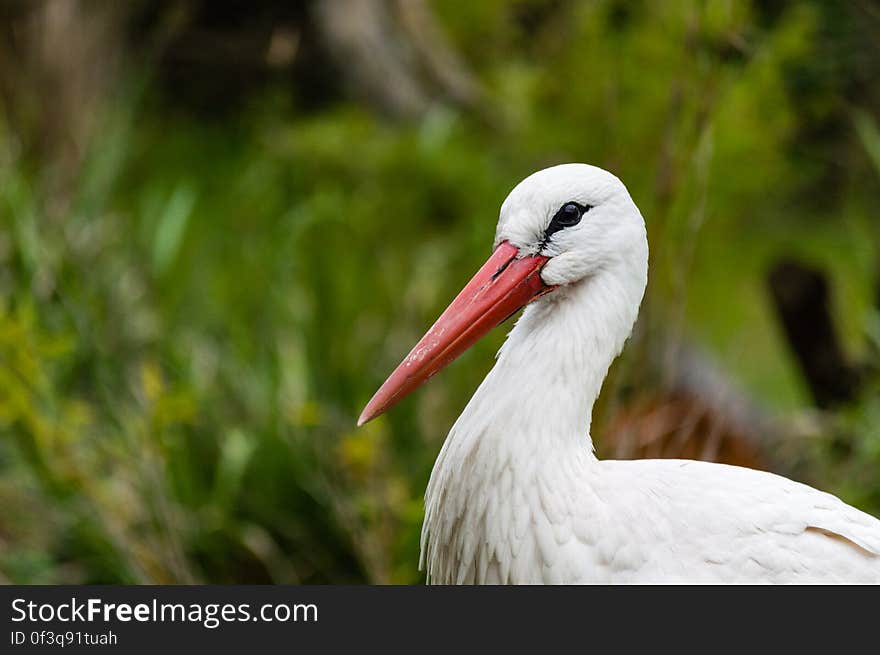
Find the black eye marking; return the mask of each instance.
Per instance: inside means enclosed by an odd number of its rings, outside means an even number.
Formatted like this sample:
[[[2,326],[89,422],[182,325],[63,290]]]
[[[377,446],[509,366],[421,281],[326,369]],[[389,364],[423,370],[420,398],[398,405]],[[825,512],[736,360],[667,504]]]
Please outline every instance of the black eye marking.
[[[582,205],[576,202],[570,201],[562,206],[556,213],[545,231],[541,245],[542,248],[549,240],[553,234],[566,228],[577,225],[581,220],[584,214],[588,212],[593,207],[589,205]]]

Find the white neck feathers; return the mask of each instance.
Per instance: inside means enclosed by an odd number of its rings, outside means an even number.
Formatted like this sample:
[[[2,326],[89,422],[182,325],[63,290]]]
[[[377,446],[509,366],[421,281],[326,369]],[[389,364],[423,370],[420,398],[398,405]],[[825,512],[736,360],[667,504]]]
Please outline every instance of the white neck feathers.
[[[426,493],[426,515],[422,535],[422,561],[427,561],[429,576],[441,581],[449,576],[449,562],[465,560],[476,547],[471,541],[489,538],[485,535],[469,535],[469,530],[459,531],[460,526],[479,522],[485,507],[475,506],[492,498],[505,498],[507,494],[488,491],[487,486],[534,478],[535,471],[552,470],[555,465],[588,467],[595,459],[589,432],[592,409],[610,364],[620,352],[631,331],[645,287],[647,265],[645,257],[616,261],[617,265],[599,270],[574,285],[560,288],[528,306],[503,345],[497,361],[450,432],[437,459]],[[510,490],[509,502],[514,503],[515,488]]]

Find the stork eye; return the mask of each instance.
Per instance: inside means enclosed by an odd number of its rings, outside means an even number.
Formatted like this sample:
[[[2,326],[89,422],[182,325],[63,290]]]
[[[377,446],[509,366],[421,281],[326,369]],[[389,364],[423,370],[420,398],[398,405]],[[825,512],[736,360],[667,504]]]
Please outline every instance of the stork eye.
[[[555,218],[557,219],[559,224],[567,227],[572,226],[578,223],[582,216],[582,208],[575,203],[567,203],[560,209]]]
[[[567,202],[557,211],[546,230],[544,236],[544,243],[555,233],[561,230],[578,224],[581,220],[584,214],[592,208],[589,204],[585,206],[575,202]]]

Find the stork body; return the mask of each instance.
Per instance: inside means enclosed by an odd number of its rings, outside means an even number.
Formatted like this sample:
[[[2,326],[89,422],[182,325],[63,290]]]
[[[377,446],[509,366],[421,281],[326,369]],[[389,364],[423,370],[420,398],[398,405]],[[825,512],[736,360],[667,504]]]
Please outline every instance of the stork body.
[[[387,409],[510,313],[513,306],[530,302],[499,353],[498,360],[453,427],[440,452],[427,489],[421,563],[433,583],[557,583],[880,582],[880,521],[830,495],[771,473],[712,463],[682,460],[597,460],[589,433],[592,408],[611,362],[620,352],[635,322],[647,279],[647,243],[643,220],[623,185],[612,174],[584,164],[570,164],[540,171],[518,184],[502,206],[493,257],[420,342],[365,409],[361,422]]]

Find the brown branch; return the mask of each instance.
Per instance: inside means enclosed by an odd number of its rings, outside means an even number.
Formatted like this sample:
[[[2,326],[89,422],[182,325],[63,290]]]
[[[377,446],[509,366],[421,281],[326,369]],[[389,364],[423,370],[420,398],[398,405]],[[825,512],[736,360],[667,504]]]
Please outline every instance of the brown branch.
[[[790,347],[796,358],[817,406],[821,408],[827,408],[852,401],[858,393],[861,377],[857,368],[848,361],[839,340],[831,314],[829,284],[823,272],[793,260],[782,260],[773,267],[768,277],[768,284],[777,314]]]

